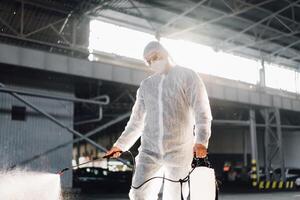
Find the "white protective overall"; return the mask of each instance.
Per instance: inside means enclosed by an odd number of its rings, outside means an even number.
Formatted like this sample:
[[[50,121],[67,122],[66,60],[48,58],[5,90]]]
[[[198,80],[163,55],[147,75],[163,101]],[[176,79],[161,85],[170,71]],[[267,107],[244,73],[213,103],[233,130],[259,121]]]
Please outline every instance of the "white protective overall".
[[[131,116],[123,133],[114,145],[124,151],[128,150],[141,136],[141,145],[139,149],[139,153],[136,159],[136,170],[133,179],[132,186],[138,186],[148,179],[154,176],[163,175],[167,178],[179,180],[185,177],[191,168],[191,164],[193,157],[193,145],[196,143],[204,144],[207,148],[211,132],[211,124],[212,116],[209,101],[205,87],[201,79],[197,73],[192,70],[174,65],[166,74],[157,73],[142,81],[138,90],[136,100],[132,110]],[[129,195],[131,200],[156,200],[162,183],[162,179],[154,179],[138,189],[131,189]],[[180,200],[180,184],[165,181],[163,195],[163,200]],[[183,187],[184,191],[188,190],[186,182]],[[195,137],[193,134],[193,128],[195,124]]]

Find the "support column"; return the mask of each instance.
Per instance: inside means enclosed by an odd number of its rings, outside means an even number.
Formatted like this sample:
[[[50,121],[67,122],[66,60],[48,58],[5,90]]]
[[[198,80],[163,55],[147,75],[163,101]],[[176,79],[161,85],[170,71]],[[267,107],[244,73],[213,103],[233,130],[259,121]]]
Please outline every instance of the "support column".
[[[264,155],[265,165],[264,167],[266,175],[266,179],[269,180],[273,177],[270,176],[270,171],[274,170],[279,168],[281,172],[280,174],[277,174],[277,176],[280,175],[280,180],[284,181],[286,180],[285,173],[285,168],[284,155],[282,141],[282,129],[280,116],[280,112],[278,108],[266,108],[260,111],[265,121],[264,144]]]
[[[300,94],[300,68],[299,66],[296,72],[296,93],[299,94]]]
[[[256,125],[255,110],[251,108],[249,112],[250,122],[250,129],[251,147],[251,155],[252,169],[253,175],[255,171],[255,173],[257,181],[259,180],[258,172],[259,172],[258,156],[257,143]]]
[[[259,76],[260,74],[259,78],[260,76],[259,83],[260,87],[264,88],[266,86],[265,77],[265,72],[264,59],[262,59],[261,64],[262,67],[259,71]]]
[[[77,142],[76,145],[76,149],[77,153],[76,158],[76,164],[79,165],[80,163],[79,164],[80,153],[81,155],[80,150],[80,142]]]
[[[247,141],[248,143],[247,138],[247,133],[245,130],[243,133],[243,155],[244,163],[243,161],[244,167],[247,167],[248,165],[248,158],[247,160],[248,156],[247,158],[248,152],[248,147],[247,143],[248,145]]]
[[[281,173],[282,176],[281,177],[282,181],[285,181],[286,179],[285,173],[285,169],[284,154],[282,144],[282,132],[281,123],[280,112],[278,108],[275,109],[276,123],[276,127],[278,139],[278,151],[280,163]]]
[[[266,176],[266,180],[270,180],[270,174],[271,166],[269,155],[269,142],[270,144],[269,137],[269,127],[270,129],[269,114],[267,108],[263,110],[262,114],[264,115],[265,123],[264,141],[264,159],[265,165],[264,167]]]

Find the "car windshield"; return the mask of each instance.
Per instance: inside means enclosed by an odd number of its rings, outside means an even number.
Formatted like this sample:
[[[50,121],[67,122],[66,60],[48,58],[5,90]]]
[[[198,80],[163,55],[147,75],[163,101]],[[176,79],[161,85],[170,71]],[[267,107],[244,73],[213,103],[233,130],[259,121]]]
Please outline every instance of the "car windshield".
[[[290,169],[292,170],[289,170],[288,174],[289,172],[289,174],[300,175],[300,169]]]

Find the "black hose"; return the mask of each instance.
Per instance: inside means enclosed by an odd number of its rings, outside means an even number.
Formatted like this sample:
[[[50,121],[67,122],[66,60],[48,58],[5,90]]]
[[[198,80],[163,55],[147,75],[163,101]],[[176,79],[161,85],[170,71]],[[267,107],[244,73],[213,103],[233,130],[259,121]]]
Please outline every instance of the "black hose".
[[[202,158],[202,159],[194,157],[192,164],[192,169],[191,169],[186,177],[182,179],[176,180],[170,179],[165,177],[159,176],[152,177],[148,179],[139,185],[137,186],[130,185],[134,189],[138,189],[150,181],[154,179],[160,179],[168,181],[175,183],[180,183],[181,185],[181,199],[183,199],[182,186],[183,183],[185,182],[189,182],[190,178],[190,176],[196,167],[201,166],[212,168],[211,164],[208,159],[208,157]],[[105,158],[110,159],[116,152],[113,153],[108,155],[106,155],[100,158],[93,159],[89,161],[79,164],[70,168],[65,168],[58,172],[56,174],[63,175],[65,171],[67,171],[71,169],[77,168],[82,165],[95,161]],[[117,152],[124,153],[129,153],[131,157],[133,164],[133,175],[135,172],[135,159],[132,153],[133,152],[128,151],[122,152],[123,151],[119,151]],[[217,182],[216,183],[216,200],[218,199],[218,192],[219,190]]]
[[[188,181],[191,174],[195,168],[192,168],[192,169],[185,178],[177,180],[170,179],[165,177],[159,176],[152,177],[148,179],[141,184],[137,186],[132,186],[134,185],[130,186],[135,189],[139,189],[140,188],[148,182],[154,179],[161,179],[169,181],[175,183],[181,183],[186,182]]]

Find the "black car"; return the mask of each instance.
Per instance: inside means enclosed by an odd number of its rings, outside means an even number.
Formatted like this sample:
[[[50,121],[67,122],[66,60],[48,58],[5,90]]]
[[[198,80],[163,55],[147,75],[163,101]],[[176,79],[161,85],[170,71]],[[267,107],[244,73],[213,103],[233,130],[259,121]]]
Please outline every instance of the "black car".
[[[73,170],[73,185],[75,188],[79,188],[83,191],[107,192],[121,192],[130,190],[132,173],[131,171],[110,171],[107,169],[102,168],[98,167],[83,167],[85,168],[80,168]]]
[[[286,168],[285,171],[286,180],[289,181],[293,181],[295,183],[296,187],[300,187],[300,169],[296,168]],[[272,175],[274,180],[279,180],[281,176],[281,170],[282,169],[279,168],[275,169]]]

